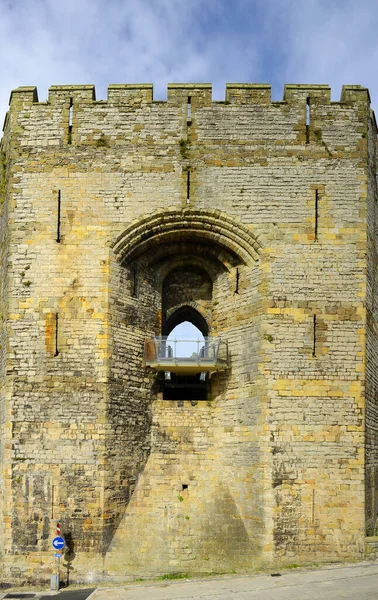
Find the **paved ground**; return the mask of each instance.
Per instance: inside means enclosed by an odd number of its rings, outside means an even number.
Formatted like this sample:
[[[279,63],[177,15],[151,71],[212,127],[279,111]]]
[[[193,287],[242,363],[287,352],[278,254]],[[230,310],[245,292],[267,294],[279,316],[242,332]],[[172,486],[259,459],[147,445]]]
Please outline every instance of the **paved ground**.
[[[14,591],[10,597],[9,593],[4,597],[23,598],[35,598],[41,600],[87,600],[254,600],[378,600],[378,562],[343,566],[335,566],[308,571],[282,571],[280,576],[263,575],[245,576],[232,576],[194,580],[162,581],[151,583],[138,583],[126,585],[121,587],[89,589],[42,593],[21,592],[18,597]]]
[[[109,589],[98,589],[91,595],[89,600],[266,600],[334,600],[338,599],[349,600],[378,600],[378,563],[323,569],[311,571],[282,572],[281,576],[275,577],[264,575],[248,577],[231,577],[205,580],[172,582],[162,582],[151,585],[138,585]]]

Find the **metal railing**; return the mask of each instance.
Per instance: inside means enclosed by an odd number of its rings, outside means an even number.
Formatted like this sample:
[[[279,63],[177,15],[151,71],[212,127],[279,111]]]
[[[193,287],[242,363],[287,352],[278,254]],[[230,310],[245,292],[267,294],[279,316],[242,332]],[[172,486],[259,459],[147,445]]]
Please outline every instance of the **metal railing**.
[[[175,339],[168,336],[157,336],[146,340],[145,346],[145,360],[146,364],[157,363],[162,363],[166,365],[170,363],[175,364],[188,364],[192,363],[198,365],[218,364],[228,365],[228,347],[227,342],[218,337],[207,337],[200,339],[187,338],[185,339]]]

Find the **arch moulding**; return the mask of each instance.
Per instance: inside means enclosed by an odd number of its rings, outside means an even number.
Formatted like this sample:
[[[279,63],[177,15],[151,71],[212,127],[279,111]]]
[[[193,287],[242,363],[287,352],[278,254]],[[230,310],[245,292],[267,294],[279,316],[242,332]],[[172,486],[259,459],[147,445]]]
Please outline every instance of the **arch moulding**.
[[[226,249],[238,257],[243,264],[251,265],[258,259],[261,245],[258,239],[248,227],[225,213],[217,210],[172,209],[151,213],[133,221],[115,241],[110,244],[113,249],[118,260],[122,263],[136,258],[155,246],[172,243],[178,240],[193,239],[198,239],[215,244]]]

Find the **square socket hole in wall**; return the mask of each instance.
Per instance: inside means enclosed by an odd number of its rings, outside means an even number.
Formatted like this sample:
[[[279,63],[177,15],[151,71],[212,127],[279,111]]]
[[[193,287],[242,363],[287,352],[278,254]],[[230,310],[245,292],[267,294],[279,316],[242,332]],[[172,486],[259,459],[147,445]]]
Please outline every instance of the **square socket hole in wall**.
[[[188,489],[189,485],[187,484],[182,484],[182,489],[183,491]]]

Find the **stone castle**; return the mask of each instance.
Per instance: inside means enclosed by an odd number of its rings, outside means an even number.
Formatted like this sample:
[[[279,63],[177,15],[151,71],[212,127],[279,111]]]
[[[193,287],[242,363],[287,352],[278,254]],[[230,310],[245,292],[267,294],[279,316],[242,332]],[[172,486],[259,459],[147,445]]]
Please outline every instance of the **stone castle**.
[[[225,101],[213,102],[209,84],[169,84],[167,101],[153,101],[151,85],[109,85],[107,101],[96,101],[93,85],[50,87],[48,101],[38,102],[36,87],[20,87],[12,92],[1,145],[1,249],[0,546],[1,581],[47,581],[56,566],[51,543],[58,520],[67,544],[63,566],[72,581],[120,580],[172,573],[220,573],[325,561],[358,560],[377,551],[378,477],[378,395],[377,128],[367,88],[344,85],[340,102],[331,102],[328,85],[286,85],[282,102],[271,102],[269,85],[227,84]],[[166,337],[184,320],[193,323],[204,337],[190,357],[184,357]]]

